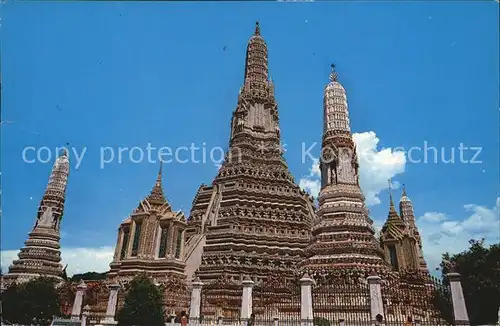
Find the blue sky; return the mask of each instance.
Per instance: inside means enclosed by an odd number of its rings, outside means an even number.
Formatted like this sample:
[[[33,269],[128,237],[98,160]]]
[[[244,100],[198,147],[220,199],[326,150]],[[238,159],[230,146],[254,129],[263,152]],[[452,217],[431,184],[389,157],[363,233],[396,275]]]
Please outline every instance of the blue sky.
[[[322,140],[322,96],[332,62],[336,63],[340,78],[348,93],[352,128],[366,153],[362,189],[373,194],[370,204],[371,215],[379,225],[386,218],[388,206],[387,177],[406,184],[425,236],[424,249],[435,260],[439,252],[446,250],[463,250],[468,238],[485,236],[491,241],[498,241],[498,117],[499,111],[498,2],[352,2],[285,3],[271,2],[172,3],[20,2],[13,1],[2,5],[2,123],[1,127],[2,165],[2,262],[10,259],[24,242],[33,224],[38,204],[46,185],[53,162],[28,164],[23,162],[21,153],[26,146],[55,148],[69,142],[79,153],[85,146],[87,150],[78,170],[73,156],[62,228],[63,257],[71,270],[102,269],[107,265],[119,224],[149,192],[155,181],[159,163],[133,164],[127,159],[100,167],[100,147],[146,147],[149,142],[155,147],[201,145],[227,147],[231,116],[243,78],[246,43],[253,32],[255,21],[259,19],[269,52],[270,72],[275,84],[280,113],[282,137],[287,149],[285,156],[296,181],[311,190],[317,180],[311,159],[301,163],[302,142],[307,147]],[[202,164],[165,164],[164,171],[165,192],[172,206],[188,214],[194,194],[201,183],[210,183],[218,171],[213,162]],[[445,152],[447,159],[455,149],[455,161],[459,161],[458,145],[483,148],[476,159],[479,164],[412,163],[396,147],[423,147],[425,142]],[[465,151],[464,158],[469,161],[477,150]],[[87,265],[74,259],[88,257]],[[312,152],[319,153],[319,143]],[[415,157],[424,160],[423,152]]]

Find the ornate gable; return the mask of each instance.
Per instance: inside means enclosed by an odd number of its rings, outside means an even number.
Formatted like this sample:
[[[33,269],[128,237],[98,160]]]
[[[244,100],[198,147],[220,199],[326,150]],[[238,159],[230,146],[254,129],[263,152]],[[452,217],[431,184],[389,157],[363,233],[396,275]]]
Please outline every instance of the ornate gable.
[[[392,194],[390,197],[390,205],[388,217],[382,229],[382,235],[384,240],[393,239],[398,240],[403,239],[404,235],[408,235],[408,230],[405,223],[398,214],[395,209],[392,197]]]
[[[161,216],[171,212],[171,207],[164,195],[162,183],[162,166],[160,166],[156,182],[149,195],[139,203],[138,207],[133,211],[133,215],[142,213],[146,213],[150,214],[154,212]]]

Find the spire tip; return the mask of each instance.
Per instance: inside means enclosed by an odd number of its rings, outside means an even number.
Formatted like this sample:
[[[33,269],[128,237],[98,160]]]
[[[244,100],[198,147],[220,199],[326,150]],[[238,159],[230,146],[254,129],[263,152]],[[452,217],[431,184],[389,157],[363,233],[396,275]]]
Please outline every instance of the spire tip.
[[[333,62],[331,65],[331,72],[329,77],[331,82],[334,82],[338,80],[338,75],[335,69],[336,67],[336,66]]]
[[[260,26],[259,21],[256,21],[255,24],[255,35],[260,35]]]
[[[61,155],[60,156],[60,157],[65,156],[67,157],[68,155],[68,148],[70,144],[69,142],[66,142],[65,147],[63,147],[63,151]]]
[[[164,162],[160,161],[160,165],[158,174],[157,179],[157,185],[160,185],[161,187],[162,179],[162,173],[163,163]]]
[[[149,200],[153,200],[158,201],[165,202],[162,183],[162,171],[163,163],[160,159],[160,165],[156,181],[148,197],[146,198]]]
[[[259,21],[256,21],[255,26],[255,33],[253,34],[257,35],[260,35],[260,26]]]
[[[390,206],[391,208],[395,206],[394,205],[392,194],[392,181],[389,177],[388,182],[389,189],[390,201]]]

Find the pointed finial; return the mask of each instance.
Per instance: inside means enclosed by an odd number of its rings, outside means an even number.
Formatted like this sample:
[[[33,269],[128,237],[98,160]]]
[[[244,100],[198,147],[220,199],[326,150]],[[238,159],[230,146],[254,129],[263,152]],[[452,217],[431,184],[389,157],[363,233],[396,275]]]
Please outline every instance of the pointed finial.
[[[163,163],[164,162],[160,161],[160,166],[158,174],[156,183],[158,186],[162,184],[162,171]]]
[[[331,82],[337,81],[338,77],[338,75],[336,71],[335,72],[336,65],[332,63],[331,66],[331,72],[329,77]]]
[[[255,30],[254,34],[256,35],[260,35],[260,26],[258,20],[255,24]]]
[[[59,156],[68,156],[68,148],[70,144],[68,141],[65,145],[67,146],[63,148],[63,153]]]
[[[194,287],[200,288],[204,285],[203,284],[200,278],[198,277],[200,276],[196,276],[192,283]]]
[[[163,192],[162,181],[162,171],[163,163],[160,159],[160,165],[156,181],[154,186],[150,194],[147,198],[147,199],[151,201],[152,200],[160,201],[164,202],[165,200]]]
[[[77,289],[82,291],[86,289],[87,287],[87,286],[84,281],[83,279],[82,279],[77,286]]]
[[[389,187],[390,201],[390,207],[393,208],[394,206],[394,204],[392,194],[392,181],[389,177],[388,182]]]
[[[402,196],[406,197],[407,196],[406,189],[406,187],[404,183],[403,185]]]

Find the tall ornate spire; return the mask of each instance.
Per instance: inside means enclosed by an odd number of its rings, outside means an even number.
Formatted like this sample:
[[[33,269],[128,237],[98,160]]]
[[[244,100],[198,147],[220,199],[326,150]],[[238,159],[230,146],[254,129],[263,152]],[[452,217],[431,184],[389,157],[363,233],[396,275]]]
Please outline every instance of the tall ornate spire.
[[[335,70],[335,65],[331,65],[330,82],[326,86],[324,92],[324,130],[320,163],[322,186],[319,196],[319,207],[315,224],[312,229],[312,240],[306,251],[307,260],[303,263],[306,270],[314,271],[342,269],[388,270],[389,266],[384,260],[384,254],[376,238],[372,220],[368,217],[368,211],[364,203],[364,197],[358,184],[358,165],[355,147],[350,130],[346,92],[338,80],[338,76]]]
[[[65,201],[65,195],[69,172],[69,162],[67,150],[65,147],[62,153],[56,160],[53,166],[51,174],[44,194],[39,205],[37,220],[35,227],[43,216],[47,217],[47,211],[49,210],[53,217],[52,227],[59,230],[60,226],[60,222],[63,216]]]
[[[412,203],[408,196],[407,197],[406,187],[404,184],[403,186],[401,198],[399,204],[399,212],[400,210],[401,217],[408,225],[411,229],[416,229],[416,226],[414,212],[413,208]]]
[[[62,280],[62,270],[60,251],[60,224],[64,213],[65,195],[69,172],[69,162],[67,150],[65,148],[63,153],[57,158],[53,166],[46,190],[39,205],[38,214],[33,230],[29,234],[28,238],[25,243],[25,247],[21,248],[18,258],[9,268],[9,272],[5,277],[6,282],[15,281],[25,281],[38,276],[47,276]]]
[[[412,230],[411,226],[399,216],[395,209],[392,194],[391,180],[389,178],[390,204],[388,217],[382,228],[380,240],[385,252],[387,261],[390,262],[394,269],[399,271],[408,270],[414,270],[419,269],[419,257],[418,238]]]
[[[274,83],[270,81],[268,67],[268,57],[267,46],[261,34],[260,27],[257,22],[254,33],[249,40],[246,52],[244,83],[238,95],[238,103],[231,122],[231,126],[230,147],[228,156],[235,155],[239,156],[244,155],[244,151],[239,150],[243,147],[247,148],[247,141],[250,134],[254,139],[252,142],[255,151],[260,151],[261,156],[264,151],[278,160],[282,160],[280,142],[280,134],[278,108],[274,94]]]
[[[267,98],[269,94],[268,89],[268,57],[267,46],[261,35],[259,23],[257,21],[254,34],[250,39],[247,46],[245,68],[244,83],[244,87],[243,89],[246,94],[258,97]]]
[[[187,274],[190,281],[196,269],[201,281],[206,282],[214,280],[225,272],[231,275],[236,280],[248,274],[265,278],[277,275],[291,275],[292,269],[302,259],[303,251],[309,240],[311,224],[314,214],[311,200],[296,184],[283,156],[283,151],[280,145],[280,132],[277,106],[273,92],[273,84],[269,79],[267,60],[267,47],[258,24],[254,33],[249,40],[246,55],[244,87],[239,92],[237,106],[232,115],[230,144],[228,152],[211,186],[201,186],[193,202],[187,233],[186,252],[190,252],[187,258]],[[258,251],[249,243],[249,239],[259,246]]]
[[[411,201],[407,194],[405,185],[403,185],[403,189],[401,198],[399,204],[399,210],[402,218],[404,222],[408,225],[409,231],[417,240],[419,268],[424,271],[428,271],[426,262],[423,254],[422,245],[422,241],[421,236],[418,230],[414,213],[414,209]]]
[[[337,65],[333,64],[331,66],[331,72],[329,76],[330,81],[327,85],[324,92],[324,130],[325,136],[329,130],[336,133],[343,133],[350,138],[350,124],[346,91],[342,85],[338,80],[338,74],[335,69]]]
[[[322,171],[322,187],[329,185],[340,183],[358,185],[358,164],[355,145],[353,141],[351,133],[346,92],[344,88],[338,80],[334,64],[331,65],[330,81],[325,87],[323,100],[324,122],[322,160],[321,167]]]

